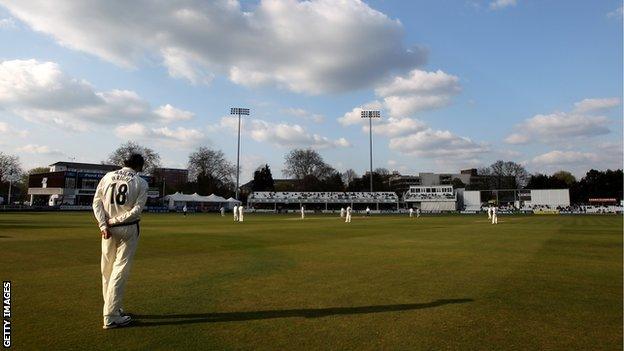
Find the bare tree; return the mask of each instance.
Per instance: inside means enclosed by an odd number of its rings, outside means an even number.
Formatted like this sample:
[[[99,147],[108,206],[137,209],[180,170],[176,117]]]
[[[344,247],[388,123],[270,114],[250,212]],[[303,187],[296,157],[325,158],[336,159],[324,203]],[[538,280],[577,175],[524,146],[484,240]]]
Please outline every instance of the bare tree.
[[[482,175],[491,175],[492,173],[490,167],[482,167],[477,169],[477,174]]]
[[[352,169],[349,169],[344,172],[343,171],[342,178],[343,182],[347,187],[354,179],[358,178],[358,176],[356,172]]]
[[[285,157],[285,167],[282,173],[286,176],[295,178],[300,180],[307,176],[313,176],[319,179],[323,179],[332,174],[333,168],[325,163],[319,153],[311,149],[293,149]]]
[[[7,192],[7,197],[6,201],[10,204],[12,203],[12,193],[13,183],[18,183],[23,174],[18,156],[10,155],[0,152],[0,183],[6,182],[10,183],[9,184]]]
[[[22,171],[20,163],[18,156],[5,154],[0,151],[0,181],[4,182],[15,181],[19,180],[20,177],[23,171]]]
[[[236,171],[236,167],[226,160],[224,153],[220,150],[213,150],[206,147],[199,147],[198,149],[190,154],[188,162],[189,178],[194,181],[201,177],[206,178],[211,178],[216,180],[222,184],[231,184]]]
[[[106,162],[114,165],[123,166],[124,161],[127,160],[130,155],[134,153],[140,153],[145,159],[144,173],[149,174],[153,173],[154,169],[160,167],[160,155],[152,149],[142,146],[132,141],[128,141],[118,147],[114,152],[110,154]]]
[[[389,176],[391,173],[388,169],[380,167],[381,168],[376,168],[373,172],[378,174],[379,175],[383,177]]]
[[[479,171],[480,174],[489,175],[494,175],[500,177],[511,176],[515,178],[516,186],[520,188],[524,187],[528,182],[529,174],[523,166],[519,164],[512,161],[505,161],[499,160],[494,163],[487,168]]]

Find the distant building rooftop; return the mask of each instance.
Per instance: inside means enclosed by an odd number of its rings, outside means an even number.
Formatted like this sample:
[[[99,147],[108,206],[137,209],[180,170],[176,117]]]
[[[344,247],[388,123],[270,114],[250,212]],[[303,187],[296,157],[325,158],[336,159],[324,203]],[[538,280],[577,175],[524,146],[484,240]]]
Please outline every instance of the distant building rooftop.
[[[81,169],[102,170],[109,171],[116,170],[121,168],[120,166],[104,164],[92,164],[88,163],[68,162],[61,161],[52,164],[49,166],[55,166],[59,167],[60,166],[65,167],[69,169]]]

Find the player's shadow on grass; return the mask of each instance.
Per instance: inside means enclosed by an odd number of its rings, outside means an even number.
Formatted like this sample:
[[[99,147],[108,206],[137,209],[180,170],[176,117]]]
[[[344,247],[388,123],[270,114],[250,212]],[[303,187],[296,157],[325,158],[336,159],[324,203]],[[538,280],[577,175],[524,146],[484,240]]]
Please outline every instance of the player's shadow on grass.
[[[159,315],[132,315],[136,320],[134,326],[141,327],[201,323],[209,323],[256,320],[294,317],[313,318],[317,318],[336,315],[348,315],[404,311],[432,308],[450,304],[456,304],[472,302],[474,299],[441,299],[426,303],[384,305],[349,307],[342,307],[310,309],[271,310],[263,311],[233,312]]]

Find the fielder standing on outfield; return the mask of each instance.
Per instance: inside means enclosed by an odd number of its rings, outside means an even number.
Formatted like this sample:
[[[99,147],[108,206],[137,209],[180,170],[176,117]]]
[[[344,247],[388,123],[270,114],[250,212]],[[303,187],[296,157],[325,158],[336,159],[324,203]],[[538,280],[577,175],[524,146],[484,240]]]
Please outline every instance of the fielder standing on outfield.
[[[238,217],[238,205],[235,205],[233,208],[233,217],[235,222],[239,220]]]
[[[244,218],[244,214],[243,212],[244,208],[243,208],[242,204],[238,206],[238,220],[239,222],[243,222]]]
[[[497,207],[492,207],[491,210],[491,218],[492,224],[496,224],[498,223],[497,218]]]
[[[119,170],[107,173],[100,181],[97,187],[92,206],[102,237],[101,245],[102,249],[101,261],[102,287],[104,303],[103,312],[104,323],[103,328],[108,329],[126,326],[131,322],[131,317],[123,313],[122,305],[124,290],[138,242],[140,216],[147,199],[148,183],[137,174],[142,171],[145,160],[140,154],[132,154],[124,163],[124,167]]]
[[[345,216],[345,208],[343,207],[341,207],[340,214],[340,218],[344,218]]]
[[[304,206],[301,206],[301,219],[305,219],[305,210]]]
[[[352,222],[351,221],[351,211],[352,211],[350,206],[349,205],[346,209],[346,218],[345,222],[348,223]]]
[[[409,212],[409,217],[412,218],[413,218],[414,212],[413,208],[410,207]]]

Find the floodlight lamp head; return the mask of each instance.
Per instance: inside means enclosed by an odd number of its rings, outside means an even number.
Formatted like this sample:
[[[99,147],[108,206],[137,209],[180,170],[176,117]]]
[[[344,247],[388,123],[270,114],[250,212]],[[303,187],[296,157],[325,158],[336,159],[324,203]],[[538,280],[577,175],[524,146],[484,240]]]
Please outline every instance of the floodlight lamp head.
[[[250,113],[250,109],[246,108],[231,108],[230,110],[230,114],[233,115],[249,115]]]
[[[381,118],[380,111],[378,110],[362,110],[361,113],[361,118]]]

